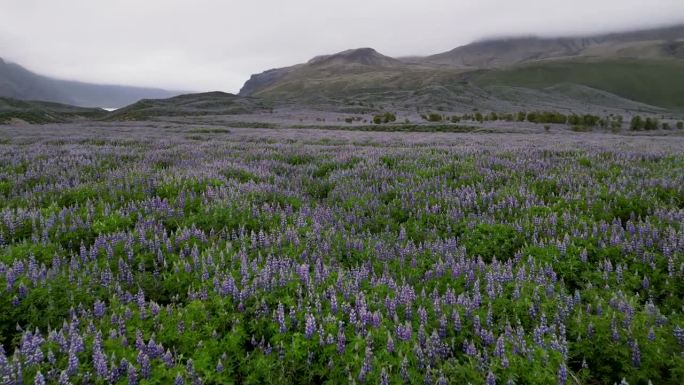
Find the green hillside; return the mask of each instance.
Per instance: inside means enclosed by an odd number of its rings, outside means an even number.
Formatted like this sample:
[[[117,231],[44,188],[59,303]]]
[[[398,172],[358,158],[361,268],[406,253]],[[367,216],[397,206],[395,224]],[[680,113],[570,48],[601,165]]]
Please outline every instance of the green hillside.
[[[29,123],[39,124],[68,122],[76,120],[101,118],[105,116],[107,111],[97,108],[89,108],[79,107],[50,102],[32,101],[23,101],[10,98],[0,97],[0,124],[8,123],[16,119],[22,120]]]
[[[157,117],[212,115],[226,115],[243,114],[270,110],[266,104],[258,100],[221,92],[209,92],[203,93],[181,95],[166,99],[145,99],[123,108],[117,110],[108,115],[107,120],[145,120]]]
[[[684,109],[684,62],[671,60],[614,60],[601,62],[579,61],[547,62],[504,69],[484,72],[473,79],[479,86],[502,85],[540,89],[566,83],[583,85],[607,91],[628,99],[656,106],[673,109]]]

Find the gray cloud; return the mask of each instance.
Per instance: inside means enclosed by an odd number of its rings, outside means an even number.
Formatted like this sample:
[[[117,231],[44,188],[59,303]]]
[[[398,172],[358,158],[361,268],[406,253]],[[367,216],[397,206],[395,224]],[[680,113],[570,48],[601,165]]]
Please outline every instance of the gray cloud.
[[[424,0],[420,1],[372,0],[327,1],[323,0],[254,0],[250,1],[186,0],[0,0],[0,57],[19,63],[34,71],[57,77],[91,82],[151,86],[187,90],[220,90],[236,92],[249,75],[270,68],[298,63],[317,55],[368,46],[390,56],[422,55],[442,52],[481,38],[507,35],[532,35],[550,36],[583,34],[641,28],[684,22],[684,0],[508,0]]]

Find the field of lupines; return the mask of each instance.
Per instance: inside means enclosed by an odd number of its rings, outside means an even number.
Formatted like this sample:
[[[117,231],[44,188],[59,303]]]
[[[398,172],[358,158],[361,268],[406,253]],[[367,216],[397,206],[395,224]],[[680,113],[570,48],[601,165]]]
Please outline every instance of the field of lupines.
[[[305,130],[117,128],[79,129],[60,127],[7,129],[0,139],[0,384],[301,384],[312,383],[401,384],[682,384],[684,367],[684,138],[599,136],[358,133]]]

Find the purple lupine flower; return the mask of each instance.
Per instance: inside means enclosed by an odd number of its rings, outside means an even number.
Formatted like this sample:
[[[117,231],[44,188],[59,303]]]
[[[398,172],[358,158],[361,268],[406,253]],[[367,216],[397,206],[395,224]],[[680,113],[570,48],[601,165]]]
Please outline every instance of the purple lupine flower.
[[[478,352],[477,349],[472,341],[466,341],[468,340],[464,341],[464,353],[469,356],[473,357],[477,356]]]
[[[136,368],[131,364],[129,363],[127,370],[128,384],[131,385],[137,385],[138,383],[138,376]]]
[[[183,378],[180,373],[178,373],[175,378],[174,383],[174,385],[184,385],[184,381]]]
[[[454,329],[457,331],[461,331],[462,326],[459,312],[456,310],[454,310],[452,314],[452,319],[454,323]]]
[[[45,385],[45,379],[41,372],[39,370],[36,374],[34,381],[34,384],[37,385]]]
[[[339,354],[340,354],[344,353],[346,345],[346,337],[342,323],[340,321],[340,324],[338,328],[337,343],[337,350]]]
[[[93,365],[95,369],[95,372],[99,378],[103,379],[107,379],[109,375],[109,370],[105,355],[98,343],[94,344],[92,356],[93,356]]]
[[[409,375],[408,368],[409,364],[408,360],[406,356],[404,356],[400,368],[400,375],[402,379],[404,382],[408,382],[410,378]]]
[[[149,356],[141,351],[142,352],[139,352],[137,357],[137,361],[140,366],[140,370],[142,378],[148,379],[151,373],[151,366]]]
[[[380,385],[389,385],[389,376],[385,368],[383,367],[381,371],[380,378]]]
[[[479,335],[481,330],[481,324],[480,320],[479,315],[475,315],[473,318],[473,325],[474,333],[477,335]]]
[[[3,371],[7,369],[9,361],[8,360],[3,347],[1,343],[0,346],[0,374],[3,374]]]
[[[66,371],[68,376],[74,375],[77,371],[79,366],[79,362],[78,358],[74,349],[70,349],[68,353],[68,366]]]
[[[387,352],[392,353],[393,353],[395,348],[394,344],[394,340],[392,338],[391,333],[390,335],[388,331],[388,336],[386,348]]]
[[[641,355],[637,340],[636,342],[635,340],[632,345],[632,356],[631,354],[632,361],[632,365],[638,369],[641,365]]]
[[[419,320],[422,325],[426,325],[428,320],[428,317],[427,312],[425,308],[421,306],[422,307],[419,307],[417,311],[419,318]]]
[[[426,385],[432,385],[432,378],[431,371],[429,365],[428,366],[423,380],[423,384]]]
[[[173,367],[174,363],[173,362],[173,357],[170,351],[170,350],[167,349],[164,355],[162,356],[162,360],[165,364],[167,368],[169,368]]]
[[[364,382],[368,373],[372,372],[372,365],[373,355],[372,351],[370,347],[367,347],[365,353],[364,361],[360,370],[359,377],[359,381]]]
[[[279,325],[279,326],[280,333],[284,333],[288,330],[285,323],[285,319],[284,308],[282,304],[283,303],[279,303],[277,307],[276,314],[276,318]]]
[[[101,301],[99,299],[95,301],[94,306],[93,313],[96,318],[100,318],[104,315],[106,308],[106,307],[105,303]]]
[[[675,326],[673,331],[673,335],[680,345],[684,347],[684,328],[682,328],[679,326]]]
[[[494,355],[499,358],[502,358],[505,354],[505,349],[504,340],[502,336],[500,336],[497,340],[496,345],[494,351]]]
[[[411,339],[412,335],[412,327],[411,325],[408,321],[404,324],[400,324],[396,326],[396,334],[398,339],[402,341],[407,341]]]
[[[41,347],[45,340],[37,329],[35,333],[28,331],[23,334],[21,342],[20,351],[24,357],[27,364],[38,364],[43,361],[44,355]]]
[[[316,321],[314,316],[309,313],[307,313],[305,317],[305,338],[310,339],[311,339],[316,330]]]
[[[59,377],[58,382],[61,385],[71,385],[70,381],[69,380],[69,376],[66,370],[61,372]]]
[[[561,364],[558,370],[558,385],[565,385],[567,382],[568,373],[565,364]]]
[[[486,385],[496,385],[496,377],[493,372],[489,371],[485,379]]]

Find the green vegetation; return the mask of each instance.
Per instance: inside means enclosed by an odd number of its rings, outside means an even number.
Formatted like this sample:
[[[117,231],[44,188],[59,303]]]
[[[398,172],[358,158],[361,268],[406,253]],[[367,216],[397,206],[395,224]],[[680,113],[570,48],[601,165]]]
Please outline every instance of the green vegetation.
[[[69,122],[80,119],[98,119],[106,116],[106,111],[95,108],[84,108],[47,102],[29,101],[23,101],[0,97],[0,124],[5,124],[17,119],[30,123],[35,124],[60,123]]]
[[[580,131],[590,131],[595,127],[617,131],[621,129],[623,122],[623,116],[612,114],[602,117],[597,115],[587,114],[580,115],[574,114],[566,115],[556,111],[538,111],[528,112],[522,111],[515,113],[503,113],[491,112],[484,114],[478,111],[473,114],[453,115],[448,119],[453,123],[457,123],[463,121],[470,121],[482,123],[488,121],[503,121],[512,122],[516,121],[521,122],[527,121],[536,124],[555,124],[568,124],[573,130]],[[434,120],[442,118],[440,114],[433,114],[436,116],[423,116],[427,120]]]
[[[527,65],[507,69],[487,71],[478,76],[475,81],[478,85],[503,85],[541,89],[565,83],[579,84],[607,91],[629,99],[660,107],[679,109],[684,108],[684,62],[671,60],[630,60],[626,59],[600,62],[576,61],[558,62],[558,61]]]
[[[443,121],[443,117],[442,114],[432,112],[426,115],[422,115],[422,118],[427,121],[430,122],[441,122]],[[453,122],[453,117],[452,120]]]
[[[107,120],[116,120],[133,121],[150,120],[161,117],[186,116],[227,115],[245,114],[259,112],[268,113],[272,112],[272,107],[267,103],[254,99],[243,98],[236,95],[220,92],[203,93],[182,95],[166,99],[150,99],[142,100],[129,106],[117,110],[107,115]]]
[[[378,124],[388,123],[395,122],[396,120],[396,115],[393,113],[389,112],[385,112],[385,113],[379,115],[375,115],[373,118],[373,123]]]
[[[630,124],[630,129],[635,131],[646,130],[655,130],[659,128],[659,123],[656,118],[648,117],[645,119],[640,116],[641,115],[636,115],[631,119]]]

